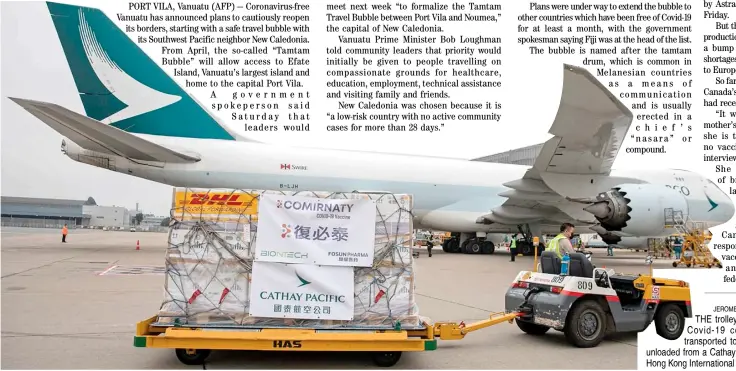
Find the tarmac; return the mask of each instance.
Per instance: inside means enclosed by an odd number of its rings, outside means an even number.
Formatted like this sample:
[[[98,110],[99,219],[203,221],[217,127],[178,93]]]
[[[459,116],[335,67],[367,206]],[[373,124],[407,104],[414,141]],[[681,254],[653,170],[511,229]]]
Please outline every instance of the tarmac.
[[[167,234],[123,231],[71,230],[66,243],[61,243],[60,231],[54,229],[2,228],[2,367],[16,369],[175,369],[202,368],[180,364],[172,350],[133,347],[135,324],[156,314],[163,298],[163,267]],[[440,341],[437,351],[404,354],[395,368],[407,369],[635,369],[637,365],[637,334],[614,335],[595,348],[579,349],[567,344],[562,333],[553,331],[542,337],[532,337],[521,332],[516,325],[504,323],[470,334],[462,341]],[[463,321],[467,323],[487,318],[489,312],[502,311],[505,292],[518,271],[533,268],[533,257],[520,257],[513,263],[505,251],[490,255],[443,254],[440,248],[435,248],[430,259],[424,250],[416,261],[416,292],[420,313],[436,321]],[[212,352],[205,366],[209,369],[349,369],[375,368],[369,358],[346,353],[291,353],[286,358],[282,352]],[[643,253],[616,251],[616,257],[606,257],[606,249],[592,249],[594,264],[629,273],[648,272]],[[671,268],[671,260],[655,260],[655,268]],[[139,239],[140,250],[135,249]]]

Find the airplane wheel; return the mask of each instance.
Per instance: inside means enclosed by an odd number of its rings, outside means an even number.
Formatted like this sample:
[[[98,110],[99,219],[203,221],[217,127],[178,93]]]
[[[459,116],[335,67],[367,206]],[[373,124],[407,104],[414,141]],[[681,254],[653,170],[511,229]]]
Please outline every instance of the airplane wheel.
[[[564,332],[568,342],[580,348],[590,348],[595,347],[602,342],[606,333],[606,316],[600,304],[592,300],[583,300],[576,303],[568,315],[565,325]]]
[[[469,249],[468,251],[467,248],[472,239],[468,239],[465,241],[460,245],[459,252],[467,254],[469,253]]]
[[[459,248],[459,241],[456,239],[451,239],[448,244],[448,252],[453,253],[457,253],[460,251]]]
[[[684,329],[685,319],[682,309],[677,305],[673,303],[668,303],[660,307],[655,316],[655,325],[658,336],[659,335],[663,338],[669,340],[677,340],[682,334]]]
[[[484,241],[482,245],[482,253],[485,254],[493,254],[495,251],[495,246],[493,242],[491,241]]]
[[[467,253],[472,254],[478,254],[482,253],[482,243],[476,240],[474,240],[468,244],[466,248]]]
[[[452,240],[448,240],[450,239],[446,240],[442,243],[442,248],[443,252],[447,253],[451,252],[449,250],[449,245]]]

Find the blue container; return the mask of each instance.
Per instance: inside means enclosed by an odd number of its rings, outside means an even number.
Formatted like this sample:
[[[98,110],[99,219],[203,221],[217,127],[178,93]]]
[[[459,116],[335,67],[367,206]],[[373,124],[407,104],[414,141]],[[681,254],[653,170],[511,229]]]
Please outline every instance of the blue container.
[[[565,254],[562,258],[561,262],[561,266],[560,275],[564,276],[568,275],[570,259],[569,255],[566,252]]]

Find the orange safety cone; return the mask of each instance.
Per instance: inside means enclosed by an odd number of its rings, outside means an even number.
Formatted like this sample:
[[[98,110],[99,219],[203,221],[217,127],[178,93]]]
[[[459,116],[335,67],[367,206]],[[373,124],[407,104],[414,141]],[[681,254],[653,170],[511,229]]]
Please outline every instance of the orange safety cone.
[[[140,250],[140,244],[138,239],[136,245],[136,250]]]

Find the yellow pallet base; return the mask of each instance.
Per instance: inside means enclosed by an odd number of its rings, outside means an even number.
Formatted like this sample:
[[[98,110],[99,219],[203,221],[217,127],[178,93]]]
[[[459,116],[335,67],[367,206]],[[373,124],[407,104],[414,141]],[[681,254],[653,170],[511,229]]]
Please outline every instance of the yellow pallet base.
[[[310,329],[279,329],[239,330],[169,327],[156,327],[152,325],[158,317],[153,317],[138,323],[133,346],[140,347],[178,349],[237,350],[298,351],[398,351],[398,352],[436,350],[436,344],[431,326],[428,330],[412,331],[395,331],[391,330],[379,331],[362,331],[340,330],[333,331]]]
[[[197,364],[203,362],[210,350],[306,351],[376,352],[376,363],[385,367],[395,365],[402,352],[414,352],[437,350],[437,339],[450,340],[461,340],[469,333],[504,322],[512,322],[519,313],[500,313],[491,315],[489,319],[467,325],[448,322],[436,323],[432,326],[425,323],[425,329],[419,330],[328,330],[306,329],[221,329],[170,327],[155,326],[156,316],[137,323],[134,347],[177,349],[178,359],[187,364]]]

